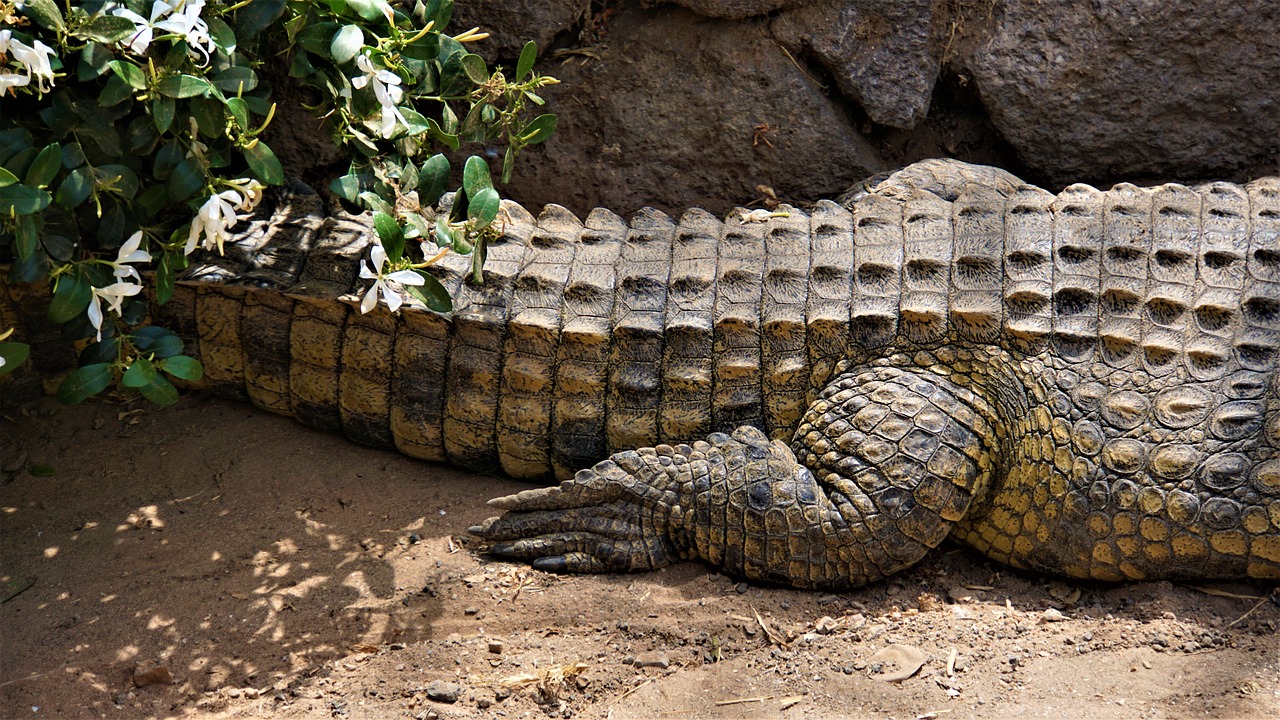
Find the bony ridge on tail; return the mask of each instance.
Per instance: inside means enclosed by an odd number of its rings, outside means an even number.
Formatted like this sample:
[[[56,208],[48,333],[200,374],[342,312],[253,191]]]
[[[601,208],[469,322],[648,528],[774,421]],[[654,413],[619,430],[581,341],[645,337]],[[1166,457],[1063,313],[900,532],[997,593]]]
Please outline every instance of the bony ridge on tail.
[[[563,572],[642,570],[694,557],[748,578],[807,587],[850,588],[909,566],[949,535],[1003,563],[1062,575],[1116,580],[1146,578],[1275,578],[1280,576],[1280,395],[1275,372],[1280,339],[1280,180],[1270,177],[1246,185],[1070,187],[1054,195],[995,169],[929,160],[864,184],[844,199],[749,220],[691,210],[676,218],[646,210],[627,220],[600,209],[584,220],[551,205],[538,218],[507,204],[506,234],[490,245],[484,286],[469,284],[470,259],[450,256],[430,268],[455,299],[453,313],[437,314],[409,299],[398,313],[358,313],[359,269],[372,234],[356,220],[327,214],[314,195],[294,194],[219,257],[195,262],[159,318],[193,338],[214,388],[355,440],[470,469],[567,482],[494,501],[504,515],[473,528],[495,554]]]

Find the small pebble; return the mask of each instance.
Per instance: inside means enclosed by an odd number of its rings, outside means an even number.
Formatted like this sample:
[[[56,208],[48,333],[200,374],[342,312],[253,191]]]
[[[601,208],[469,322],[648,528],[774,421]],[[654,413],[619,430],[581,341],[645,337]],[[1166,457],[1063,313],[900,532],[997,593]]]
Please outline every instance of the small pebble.
[[[136,669],[133,675],[132,680],[136,687],[142,687],[155,684],[173,684],[174,680],[170,670],[165,666],[161,665],[145,670],[140,667]]]
[[[652,651],[637,654],[633,661],[634,667],[638,668],[653,667],[661,669],[667,669],[670,665],[669,659],[665,652],[661,651]]]
[[[501,654],[504,649],[504,644],[502,640],[492,639],[487,643],[488,652],[495,654]]]

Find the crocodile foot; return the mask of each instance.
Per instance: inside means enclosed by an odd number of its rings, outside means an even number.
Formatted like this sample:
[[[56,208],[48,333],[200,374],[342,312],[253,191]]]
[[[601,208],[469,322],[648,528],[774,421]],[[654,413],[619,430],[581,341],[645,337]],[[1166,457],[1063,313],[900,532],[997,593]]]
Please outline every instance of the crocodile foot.
[[[504,513],[469,530],[490,543],[489,554],[532,562],[537,569],[564,572],[611,572],[648,570],[686,559],[702,559],[728,573],[753,580],[811,588],[846,588],[866,584],[911,565],[944,539],[990,474],[988,409],[982,399],[926,369],[865,368],[844,374],[829,385],[801,421],[792,448],[749,426],[687,445],[665,445],[618,453],[557,487],[529,490],[489,502]]]

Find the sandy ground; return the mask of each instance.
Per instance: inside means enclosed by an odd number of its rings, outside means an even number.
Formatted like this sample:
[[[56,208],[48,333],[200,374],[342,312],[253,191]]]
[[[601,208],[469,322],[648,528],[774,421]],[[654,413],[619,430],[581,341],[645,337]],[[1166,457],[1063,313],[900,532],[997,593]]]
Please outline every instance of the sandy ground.
[[[359,446],[243,406],[191,395],[170,409],[104,402],[68,409],[47,401],[0,421],[0,716],[144,718],[934,718],[1060,717],[1095,718],[1276,718],[1280,713],[1280,607],[1265,598],[1275,586],[1223,582],[1191,587],[1161,582],[1121,585],[1068,582],[1011,571],[957,546],[945,545],[914,570],[859,592],[837,595],[746,585],[694,563],[634,576],[558,577],[476,555],[464,529],[488,515],[485,499],[521,489],[514,481],[468,474]],[[903,663],[914,667],[912,648],[924,665],[906,680],[889,681]],[[887,657],[876,653],[896,644],[910,649]]]

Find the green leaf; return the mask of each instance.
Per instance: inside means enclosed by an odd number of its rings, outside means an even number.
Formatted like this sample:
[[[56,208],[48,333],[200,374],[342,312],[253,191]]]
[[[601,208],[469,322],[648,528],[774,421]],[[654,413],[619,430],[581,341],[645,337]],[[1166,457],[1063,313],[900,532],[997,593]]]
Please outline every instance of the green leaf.
[[[161,259],[156,274],[156,286],[155,290],[157,303],[163,305],[171,299],[175,283],[175,271],[173,265],[173,253],[166,252]]]
[[[175,115],[176,107],[175,101],[171,98],[167,97],[153,97],[151,107],[151,113],[156,128],[159,133],[163,134],[167,132],[171,126]]]
[[[85,311],[92,297],[92,286],[87,279],[77,273],[76,275],[65,275],[58,279],[48,312],[48,317],[53,323],[61,324],[69,321]]]
[[[508,145],[504,153],[504,157],[502,169],[501,182],[504,184],[510,183],[512,176],[514,166],[515,150],[513,145]]]
[[[97,363],[80,367],[66,376],[57,391],[56,396],[59,401],[65,404],[76,404],[104,390],[109,386],[112,375],[111,369],[112,365],[105,363]]]
[[[77,70],[77,81],[86,82],[100,76],[109,70],[109,63],[114,56],[106,46],[98,42],[88,42],[80,52],[80,60]]]
[[[122,320],[126,325],[133,326],[139,325],[147,320],[149,309],[149,304],[145,297],[138,296],[129,299],[124,302],[120,316]]]
[[[154,354],[157,358],[166,358],[180,355],[184,348],[182,340],[173,332],[157,326],[147,326],[136,329],[131,335],[135,346],[141,352]]]
[[[131,87],[138,90],[142,90],[146,88],[146,74],[141,68],[130,62],[119,60],[112,60],[108,64],[115,74],[128,84]]]
[[[449,211],[449,222],[454,223],[461,223],[466,219],[469,202],[468,194],[464,185],[455,191]]]
[[[136,358],[128,369],[122,375],[120,382],[122,386],[133,388],[140,388],[152,383],[159,374],[150,360],[144,357]]]
[[[330,190],[343,199],[351,203],[357,203],[359,199],[359,195],[362,189],[361,181],[359,176],[354,174],[348,174],[335,179],[329,185]]]
[[[429,129],[428,132],[433,139],[441,143],[452,150],[457,150],[460,145],[459,139],[456,135],[450,134],[444,131],[438,123],[433,119],[428,118]]]
[[[116,75],[112,75],[108,79],[103,89],[98,98],[98,105],[104,108],[108,108],[116,106],[133,95],[134,91],[126,82]]]
[[[404,286],[405,290],[413,297],[417,299],[430,309],[437,312],[444,313],[452,311],[452,301],[447,291],[435,277],[422,270],[415,270],[424,280],[424,284],[420,286]]]
[[[333,37],[330,47],[331,56],[336,63],[342,64],[351,61],[360,51],[364,45],[364,34],[360,27],[353,25],[344,25]]]
[[[483,85],[489,78],[489,73],[483,58],[477,54],[465,54],[461,59],[461,64],[464,72],[468,78],[477,85]]]
[[[403,255],[404,247],[404,238],[403,231],[398,222],[391,215],[378,211],[374,211],[373,218],[375,230],[388,257],[393,262],[399,261]]]
[[[0,167],[0,189],[19,182],[19,178],[4,167]]]
[[[115,337],[108,337],[100,341],[92,343],[84,348],[81,352],[78,359],[80,365],[86,365],[98,363],[114,363],[119,357],[119,339]]]
[[[52,197],[46,190],[23,184],[14,184],[4,187],[0,187],[0,216],[23,215],[40,212],[50,204]]]
[[[438,247],[456,247],[457,243],[452,230],[444,218],[440,218],[436,220],[435,231],[435,241]]]
[[[245,160],[258,178],[268,185],[281,185],[284,181],[284,174],[282,166],[274,153],[265,142],[259,140],[243,148]]]
[[[52,181],[62,166],[62,153],[61,146],[57,143],[51,143],[42,149],[27,171],[24,184],[35,187],[47,187]]]
[[[252,40],[255,36],[278,20],[286,9],[286,0],[252,0],[248,5],[239,9],[236,13],[236,21],[237,35],[244,41]]]
[[[118,164],[102,165],[95,170],[101,185],[112,187],[123,197],[127,199],[133,199],[137,194],[139,183],[137,176],[128,166]]]
[[[346,0],[348,8],[352,9],[362,18],[369,21],[386,20],[385,12],[391,8],[384,0]]]
[[[515,82],[523,82],[532,70],[537,57],[537,44],[533,41],[528,41],[524,46],[518,60],[515,78]]]
[[[166,406],[171,405],[177,401],[179,397],[178,391],[169,381],[161,376],[157,376],[151,383],[137,389],[146,399],[159,406]]]
[[[189,113],[196,121],[199,135],[208,138],[220,138],[225,131],[225,117],[224,104],[213,98],[199,97],[188,100],[187,104]]]
[[[20,261],[26,261],[30,259],[39,245],[39,237],[37,225],[38,216],[31,214],[17,216],[15,224],[16,252]]]
[[[76,239],[57,232],[52,232],[46,229],[41,235],[41,244],[49,258],[58,262],[70,262],[77,245]],[[43,217],[38,215],[32,217],[39,218]]]
[[[23,13],[34,20],[40,25],[50,30],[59,31],[65,29],[65,23],[61,12],[54,0],[26,0],[23,9]]]
[[[209,28],[211,38],[215,46],[222,50],[226,55],[230,56],[235,52],[237,44],[236,34],[229,25],[219,17],[206,17],[206,21]]]
[[[364,205],[370,209],[389,215],[394,214],[394,209],[386,200],[376,193],[371,191],[365,191],[360,193],[359,198]]]
[[[178,355],[167,359],[161,362],[160,366],[162,370],[172,376],[180,379],[194,382],[200,380],[203,375],[203,368],[200,361],[185,355]]]
[[[238,97],[231,97],[226,100],[226,105],[241,130],[249,130],[249,110],[246,102],[242,99]]]
[[[207,94],[214,87],[202,77],[185,74],[167,76],[157,84],[156,89],[162,95],[173,98],[182,99]]]
[[[213,80],[213,85],[219,89],[233,95],[254,90],[258,85],[258,76],[251,68],[243,66],[232,66],[217,74]]]
[[[497,191],[490,187],[479,190],[470,200],[468,211],[468,218],[472,224],[474,229],[481,229],[491,224],[496,217],[500,209],[500,199]]]
[[[7,130],[0,131],[0,164],[13,170],[10,159],[20,152],[31,147],[33,141],[30,132],[22,128],[11,128]]]
[[[401,112],[406,121],[407,127],[407,135],[411,137],[419,135],[430,130],[430,124],[426,117],[411,108],[407,107],[402,107]]]
[[[480,190],[493,187],[488,166],[483,158],[476,156],[470,156],[465,163],[463,173],[463,185],[469,196],[475,196]]]
[[[61,184],[57,192],[57,201],[60,206],[69,210],[74,208],[86,200],[92,192],[94,184],[94,177],[90,168],[85,166],[71,171]]]
[[[557,116],[553,114],[543,114],[530,121],[518,134],[519,140],[525,145],[533,145],[543,142],[553,134],[557,126],[558,120]]]
[[[173,171],[168,180],[166,186],[170,199],[176,203],[187,199],[205,186],[206,182],[205,172],[199,162],[193,158],[186,158]]]
[[[331,59],[331,53],[330,48],[333,36],[340,26],[336,23],[330,22],[321,22],[307,25],[304,29],[299,32],[295,41],[298,46],[309,52],[327,59]]]
[[[37,463],[29,463],[26,469],[32,476],[39,477],[55,477],[57,473],[55,466]]]
[[[434,30],[442,33],[452,17],[454,6],[453,0],[428,0],[423,16],[425,21],[434,21]]]
[[[79,34],[87,39],[96,40],[109,45],[129,38],[135,31],[135,24],[127,18],[110,15],[100,15],[92,20],[89,24],[79,30]]]
[[[418,170],[411,160],[406,159],[403,164],[398,170],[399,172],[398,176],[401,188],[416,188],[419,182]]]
[[[430,227],[423,216],[415,212],[411,212],[403,216],[406,225],[405,232],[406,239],[427,238],[430,234]]]
[[[131,152],[138,155],[148,156],[152,154],[159,139],[159,135],[155,130],[152,122],[144,115],[137,115],[129,124],[126,129],[125,136]],[[64,167],[67,164],[64,158]]]
[[[26,360],[29,354],[30,348],[28,344],[16,342],[0,342],[0,356],[4,361],[3,365],[0,365],[0,375],[3,375],[14,370]]]

